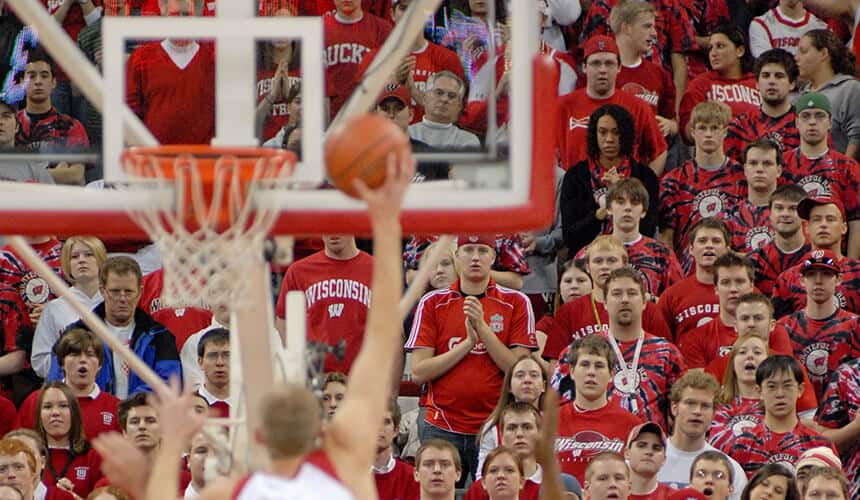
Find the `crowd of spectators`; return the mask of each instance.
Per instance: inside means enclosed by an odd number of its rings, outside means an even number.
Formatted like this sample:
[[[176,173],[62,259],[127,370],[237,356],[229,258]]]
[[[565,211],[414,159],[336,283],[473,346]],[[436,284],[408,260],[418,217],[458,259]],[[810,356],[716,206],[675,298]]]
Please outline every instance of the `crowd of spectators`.
[[[544,105],[558,107],[556,189],[557,215],[547,229],[511,234],[472,234],[441,248],[435,237],[407,237],[402,248],[407,284],[432,248],[443,254],[423,296],[404,323],[402,359],[391,377],[399,382],[383,422],[360,423],[379,436],[373,469],[380,498],[538,498],[546,481],[539,457],[545,395],[554,388],[561,397],[555,454],[568,494],[581,498],[844,499],[860,497],[860,84],[857,75],[859,0],[648,0],[524,0],[538,4],[542,51],[560,67],[559,94],[545,97]],[[147,458],[161,446],[159,414],[144,395],[152,389],[80,321],[80,316],[7,246],[0,250],[0,378],[0,485],[25,500],[64,496],[126,499],[140,484],[110,485],[92,440],[118,432]],[[45,235],[29,239],[39,255],[73,286],[72,291],[163,380],[179,377],[195,391],[199,412],[226,417],[236,395],[230,393],[230,310],[199,305],[161,302],[162,270],[147,243]],[[374,108],[408,134],[415,152],[475,151],[508,141],[511,45],[507,1],[446,0],[387,82]],[[32,161],[0,160],[0,180],[84,185],[101,177],[97,162],[39,162],[39,153],[81,153],[101,147],[101,117],[8,6],[0,0],[0,152],[33,152]],[[373,254],[352,235],[327,235],[299,246],[299,258],[281,277],[272,342],[284,339],[286,291],[302,291],[306,298],[309,342],[343,346],[343,356],[327,356],[319,404],[324,422],[334,418],[350,390],[350,372],[362,345],[372,297]],[[203,40],[165,40],[128,46],[126,102],[162,144],[208,144],[215,134],[215,45]],[[260,0],[260,16],[322,16],[325,36],[325,110],[330,120],[337,114],[413,0]],[[301,152],[302,74],[298,41],[259,41],[256,124],[264,145]],[[92,63],[101,68],[101,18],[120,15],[214,16],[216,3],[182,0],[43,0],[46,8]],[[192,438],[177,494],[194,499],[212,478],[203,463],[218,453],[209,435]],[[416,181],[451,177],[445,164],[420,164]],[[402,413],[397,396],[418,396],[418,409]],[[497,106],[497,134],[487,124],[491,105]]]

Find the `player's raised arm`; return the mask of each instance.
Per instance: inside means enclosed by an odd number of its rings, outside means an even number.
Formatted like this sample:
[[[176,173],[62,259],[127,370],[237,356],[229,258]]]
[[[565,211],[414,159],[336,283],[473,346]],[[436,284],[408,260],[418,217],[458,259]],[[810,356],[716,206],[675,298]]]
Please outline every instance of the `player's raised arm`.
[[[350,373],[347,396],[324,434],[324,447],[334,462],[339,474],[344,474],[339,465],[348,464],[350,469],[367,471],[371,467],[375,450],[376,434],[367,430],[366,426],[381,423],[386,411],[386,404],[391,392],[392,379],[391,374],[403,344],[398,313],[398,304],[402,291],[401,231],[399,219],[402,200],[415,171],[415,163],[410,153],[396,157],[392,155],[388,159],[386,180],[382,186],[372,190],[359,181],[355,181],[360,196],[367,203],[373,231],[374,263],[372,278],[372,296],[363,344]]]

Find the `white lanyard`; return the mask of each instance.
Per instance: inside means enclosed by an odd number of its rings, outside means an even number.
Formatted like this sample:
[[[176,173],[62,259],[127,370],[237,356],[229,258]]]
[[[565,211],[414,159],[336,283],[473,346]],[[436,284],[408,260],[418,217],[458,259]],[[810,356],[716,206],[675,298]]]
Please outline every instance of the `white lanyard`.
[[[644,331],[642,331],[638,338],[631,367],[628,367],[618,343],[614,336],[609,331],[608,339],[617,357],[623,377],[623,384],[614,383],[616,389],[625,394],[629,394],[633,413],[638,415],[638,407],[636,390],[639,385],[637,381],[638,376],[638,368],[640,357],[642,347],[644,343]]]

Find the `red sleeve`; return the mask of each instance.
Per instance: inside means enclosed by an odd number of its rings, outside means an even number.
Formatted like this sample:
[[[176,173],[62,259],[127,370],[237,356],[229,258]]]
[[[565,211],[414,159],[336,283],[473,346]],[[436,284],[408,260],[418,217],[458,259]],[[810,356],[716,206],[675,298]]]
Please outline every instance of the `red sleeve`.
[[[722,357],[718,356],[711,361],[704,369],[706,373],[709,373],[715,377],[718,382],[722,385],[724,378],[724,376],[728,366],[728,357]]]
[[[661,67],[660,66],[661,75],[663,82],[663,86],[664,90],[662,95],[659,100],[658,115],[668,118],[677,118],[676,106],[677,92],[673,79],[667,70]]]
[[[66,141],[66,147],[71,148],[85,148],[89,147],[89,142],[86,130],[79,120],[73,120],[73,125],[68,134]]]
[[[679,130],[685,138],[690,137],[686,129],[690,119],[693,108],[699,103],[705,101],[706,97],[699,79],[696,79],[689,85],[682,97],[679,109]],[[692,139],[687,141],[692,144]]]
[[[807,369],[803,366],[801,366],[803,373],[803,385],[804,389],[797,404],[797,411],[817,410],[818,404],[814,386],[808,376]]]
[[[143,107],[142,84],[141,77],[142,73],[139,66],[143,64],[142,58],[143,50],[147,45],[143,45],[134,51],[131,55],[127,64],[126,93],[126,101],[131,110],[140,117],[145,116],[145,110]]]
[[[569,316],[572,310],[572,302],[561,306],[555,315],[552,325],[551,331],[546,331],[547,335],[547,339],[542,356],[548,359],[558,359],[561,353],[572,341],[571,333],[572,329],[570,325]]]
[[[666,321],[657,304],[649,301],[646,306],[643,316],[643,328],[649,333],[656,336],[661,337],[672,342],[672,333]]]
[[[292,267],[286,271],[281,287],[276,307],[276,316],[280,319],[286,319],[286,311],[285,296],[287,291],[299,290],[298,286],[296,285],[293,272],[292,273]]]
[[[537,345],[535,331],[535,320],[533,311],[528,297],[524,294],[518,293],[515,300],[510,332],[508,340],[508,347],[524,347],[531,350],[537,350]]]
[[[482,481],[478,480],[473,482],[463,498],[463,500],[485,500],[489,498],[488,494],[487,494],[482,485]]]
[[[5,397],[0,396],[0,435],[4,435],[8,432],[18,427],[18,416],[14,404]]]
[[[769,348],[772,353],[781,354],[792,356],[794,355],[792,343],[788,334],[783,325],[777,324],[769,336]]]
[[[639,134],[640,141],[637,150],[640,162],[647,164],[651,162],[658,156],[667,150],[667,144],[664,137],[660,131],[654,114],[651,108],[641,100],[637,102],[639,109],[637,113],[639,118],[638,120],[641,130]],[[647,158],[643,157],[646,152],[649,156]]]
[[[435,349],[436,345],[437,330],[435,310],[431,295],[426,295],[421,300],[417,306],[413,323],[406,346],[407,350],[415,348],[430,348]]]
[[[668,259],[668,265],[664,275],[664,287],[667,289],[676,283],[684,279],[684,275],[683,270],[674,251],[670,247]]]
[[[704,338],[710,333],[707,324],[687,333],[684,338],[682,343],[679,344],[678,347],[689,368],[703,368],[707,366],[710,358],[705,351]]]
[[[18,420],[20,428],[34,429],[35,425],[36,411],[35,411],[38,400],[39,391],[37,390],[30,394],[22,403],[19,409],[18,416]]]
[[[667,339],[674,343],[676,340],[675,336],[676,336],[675,326],[673,320],[672,307],[671,303],[672,298],[671,294],[665,293],[660,297],[657,305],[659,312],[669,331],[670,335]]]

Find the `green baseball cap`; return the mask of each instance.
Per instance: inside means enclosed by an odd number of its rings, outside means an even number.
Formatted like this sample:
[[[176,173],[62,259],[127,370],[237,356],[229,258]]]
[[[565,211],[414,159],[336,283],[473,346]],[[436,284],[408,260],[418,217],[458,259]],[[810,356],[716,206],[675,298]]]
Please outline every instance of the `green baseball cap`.
[[[811,92],[802,95],[796,99],[794,105],[796,114],[807,109],[820,109],[825,111],[829,114],[831,114],[831,108],[829,100],[823,93]]]

